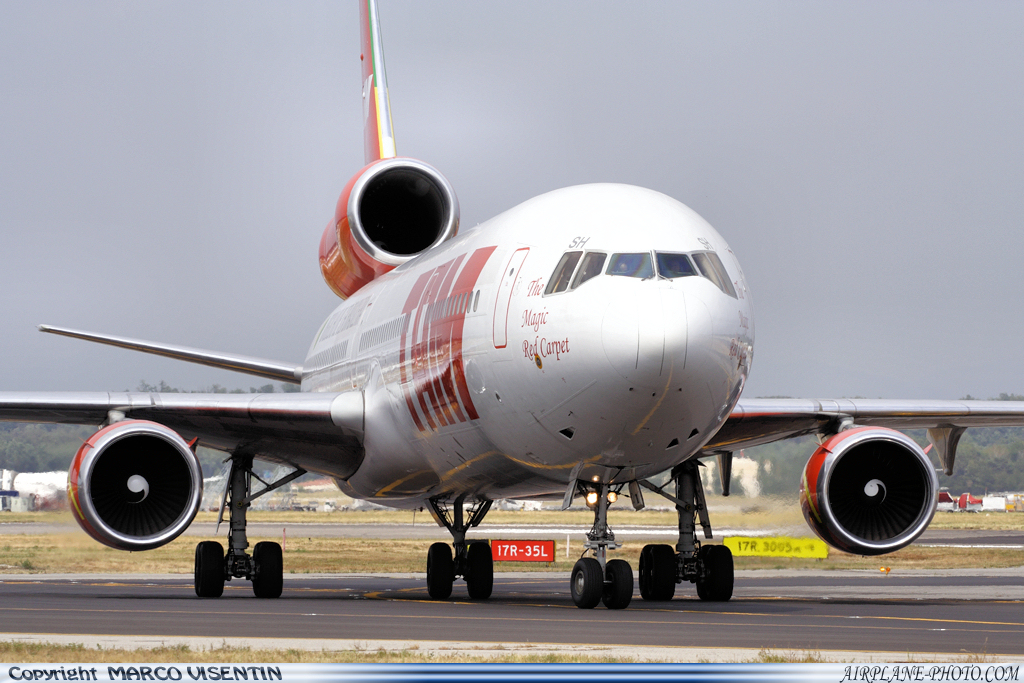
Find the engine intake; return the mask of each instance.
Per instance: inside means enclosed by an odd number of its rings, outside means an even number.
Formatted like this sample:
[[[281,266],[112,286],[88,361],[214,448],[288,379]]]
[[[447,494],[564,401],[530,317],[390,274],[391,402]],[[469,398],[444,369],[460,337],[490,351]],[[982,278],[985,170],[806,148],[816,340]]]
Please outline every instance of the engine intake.
[[[801,506],[807,523],[824,541],[841,550],[862,555],[876,555],[895,551],[913,542],[926,529],[934,514],[938,483],[934,468],[924,451],[910,438],[895,430],[865,427],[842,432],[831,437],[816,450],[806,465],[801,483]]]
[[[390,158],[373,162],[353,177],[344,189],[337,205],[334,220],[325,230],[320,245],[319,260],[324,279],[339,296],[346,298],[370,281],[455,235],[458,229],[459,204],[451,184],[431,165],[409,158]]]
[[[162,425],[148,421],[130,420],[116,423],[97,432],[84,443],[74,458],[69,474],[68,491],[76,520],[89,535],[107,546],[123,550],[147,550],[165,545],[182,533],[195,517],[201,503],[203,478],[199,461],[187,443],[175,432]]]

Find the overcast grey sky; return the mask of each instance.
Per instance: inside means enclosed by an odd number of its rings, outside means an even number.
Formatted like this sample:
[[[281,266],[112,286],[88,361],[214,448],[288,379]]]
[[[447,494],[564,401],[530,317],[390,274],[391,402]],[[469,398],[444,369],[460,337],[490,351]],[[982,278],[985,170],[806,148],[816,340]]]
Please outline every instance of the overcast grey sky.
[[[723,234],[743,264],[755,297],[756,349],[747,395],[951,398],[1024,391],[1024,229],[1024,2],[468,3],[381,1],[383,36],[399,153],[427,160],[453,181],[467,227],[549,189],[595,181],[631,183],[659,190],[693,207]],[[186,388],[260,385],[262,380],[38,333],[34,325],[44,322],[301,363],[316,328],[338,301],[321,281],[316,260],[318,241],[343,185],[362,164],[357,4],[353,2],[44,2],[0,2],[0,390],[119,390],[161,380]]]

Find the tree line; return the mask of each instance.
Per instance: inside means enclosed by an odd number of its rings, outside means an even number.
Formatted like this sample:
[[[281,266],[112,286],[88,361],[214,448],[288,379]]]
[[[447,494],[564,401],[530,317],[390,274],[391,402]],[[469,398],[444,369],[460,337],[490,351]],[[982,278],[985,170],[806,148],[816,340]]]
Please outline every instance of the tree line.
[[[0,422],[0,469],[8,469],[20,472],[37,472],[66,470],[80,447],[96,430],[97,426]],[[134,391],[168,393],[213,393],[234,394],[257,393],[292,393],[300,390],[295,384],[267,384],[246,390],[238,388],[229,389],[217,384],[197,390],[185,390],[171,386],[163,381],[153,385],[141,380]],[[205,476],[216,475],[222,468],[226,453],[200,447],[197,452]]]

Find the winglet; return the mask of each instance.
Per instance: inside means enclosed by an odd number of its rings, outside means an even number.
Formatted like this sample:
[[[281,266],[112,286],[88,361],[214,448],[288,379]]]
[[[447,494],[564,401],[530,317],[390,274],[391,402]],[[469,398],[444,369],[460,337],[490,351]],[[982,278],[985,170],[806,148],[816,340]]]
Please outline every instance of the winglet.
[[[392,158],[397,155],[392,124],[378,14],[375,0],[363,0],[360,4],[361,42],[362,89],[364,124],[364,146],[365,162],[368,164],[380,159]]]

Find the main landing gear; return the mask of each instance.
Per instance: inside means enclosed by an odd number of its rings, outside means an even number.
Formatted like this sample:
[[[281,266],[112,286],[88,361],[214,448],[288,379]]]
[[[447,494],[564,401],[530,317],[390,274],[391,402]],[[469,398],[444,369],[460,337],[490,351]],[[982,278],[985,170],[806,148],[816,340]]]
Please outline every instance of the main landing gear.
[[[466,542],[466,530],[478,526],[491,507],[492,500],[478,500],[468,511],[468,521],[465,517],[464,503],[467,494],[460,494],[450,506],[447,499],[432,499],[428,501],[430,512],[439,525],[447,528],[453,537],[453,545],[434,543],[428,550],[426,571],[429,597],[436,600],[447,599],[451,595],[455,578],[464,577],[470,599],[480,600],[489,598],[493,588],[493,561],[490,544],[486,541]]]
[[[643,599],[649,601],[667,601],[673,598],[676,584],[685,581],[695,583],[698,598],[709,601],[727,601],[732,597],[734,580],[733,558],[730,549],[721,545],[702,546],[695,536],[695,518],[699,519],[706,539],[713,538],[702,485],[695,460],[689,460],[673,468],[672,475],[676,485],[675,497],[647,482],[640,482],[646,487],[667,497],[675,503],[678,516],[679,536],[675,549],[668,545],[647,545],[641,550],[639,573],[640,594]]]
[[[218,520],[218,527],[223,516],[224,506],[230,494],[228,549],[226,557],[222,545],[215,541],[203,541],[196,546],[194,577],[195,592],[198,597],[221,597],[225,582],[235,578],[244,578],[251,581],[255,596],[261,598],[278,598],[283,590],[283,559],[281,546],[273,542],[261,542],[256,544],[250,557],[245,551],[248,547],[246,532],[246,513],[253,500],[305,474],[301,467],[270,485],[252,472],[253,456],[237,456],[233,457],[228,483]],[[251,488],[253,477],[266,487],[253,494]]]

